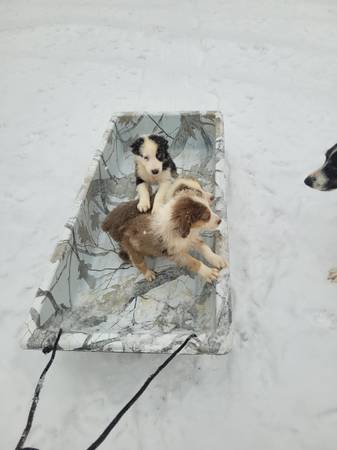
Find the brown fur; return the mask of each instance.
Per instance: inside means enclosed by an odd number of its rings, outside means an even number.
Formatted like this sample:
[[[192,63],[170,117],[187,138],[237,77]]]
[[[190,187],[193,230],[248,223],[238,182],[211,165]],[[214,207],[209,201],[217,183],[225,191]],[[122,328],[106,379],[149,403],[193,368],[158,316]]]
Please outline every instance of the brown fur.
[[[144,256],[161,256],[165,253],[165,249],[161,247],[160,243],[154,235],[150,226],[151,217],[151,213],[140,213],[137,208],[137,201],[129,201],[121,204],[111,211],[105,220],[102,225],[102,229],[110,234],[114,240],[118,242],[121,248],[119,253],[120,257],[126,261],[130,261],[140,271],[145,275],[149,272],[145,263]],[[151,204],[152,206],[154,196],[153,195]]]
[[[103,222],[101,227],[103,231],[107,232],[111,235],[113,239],[120,243],[124,232],[125,226],[129,221],[137,217],[141,214],[137,208],[138,200],[125,202],[120,204],[109,213]],[[154,196],[150,196],[151,204],[151,209],[153,204]]]
[[[135,251],[144,255],[145,256],[161,256],[164,250],[153,233],[151,226],[151,214],[147,213],[143,213],[128,221],[125,225],[123,234],[120,242],[123,248],[129,249],[131,245]]]
[[[199,271],[201,264],[201,262],[192,256],[188,254],[184,253],[185,254],[175,255],[175,260],[178,265],[181,265],[186,267],[193,272],[197,273]]]
[[[195,228],[199,227],[210,219],[210,212],[208,208],[203,204],[196,201],[187,196],[184,196],[177,201],[173,210],[171,219],[175,224],[175,229],[184,239],[188,236],[192,227]]]
[[[136,268],[146,276],[148,269],[145,263],[145,256],[157,257],[166,254],[166,250],[158,237],[154,235],[151,226],[152,215],[149,213],[140,213],[137,208],[137,201],[129,201],[119,205],[111,211],[105,220],[102,225],[102,229],[110,234],[114,240],[118,242],[121,247],[120,256],[126,261],[129,259]],[[183,237],[187,237],[191,228],[199,226],[210,218],[210,211],[206,206],[192,199],[188,196],[183,196],[177,200],[172,215],[171,219],[174,223],[178,233]],[[198,272],[201,263],[196,259],[188,255],[181,257],[178,256],[177,262],[181,262],[194,272]]]
[[[171,193],[173,203],[166,213],[162,211],[162,219],[156,218],[150,213],[141,213],[137,208],[137,201],[131,201],[120,204],[109,213],[102,225],[102,229],[110,234],[114,240],[118,242],[121,248],[120,255],[123,259],[128,260],[143,273],[146,279],[152,281],[156,274],[148,269],[145,262],[145,256],[156,257],[166,255],[181,265],[188,267],[192,271],[198,273],[208,281],[214,281],[218,273],[217,269],[211,269],[195,258],[188,254],[191,249],[199,246],[207,260],[219,267],[223,266],[222,262],[214,259],[219,257],[212,252],[197,236],[190,232],[205,225],[211,218],[211,212],[204,199],[199,201],[197,189],[190,187],[182,182],[180,186]],[[157,232],[157,226],[161,227],[160,223],[167,220],[168,230]],[[153,205],[154,195],[151,199],[151,208]]]
[[[192,192],[196,195],[200,197],[202,197],[202,192],[198,189],[191,188],[191,187],[185,184],[180,184],[174,191],[173,196],[174,196],[179,193],[184,191],[188,191]]]

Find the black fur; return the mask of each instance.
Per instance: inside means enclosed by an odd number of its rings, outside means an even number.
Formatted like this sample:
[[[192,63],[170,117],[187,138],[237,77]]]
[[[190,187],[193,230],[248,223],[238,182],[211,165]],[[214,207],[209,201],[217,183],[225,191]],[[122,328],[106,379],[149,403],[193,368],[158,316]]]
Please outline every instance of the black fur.
[[[140,151],[139,151],[141,146],[142,146],[144,142],[144,138],[140,137],[130,146],[132,150],[132,154],[133,153],[136,155],[140,155]]]
[[[168,156],[163,162],[163,170],[170,170],[173,177],[177,177],[177,169],[175,164],[169,154]]]
[[[164,155],[167,153],[168,147],[168,141],[164,138],[161,136],[154,134],[150,135],[149,138],[157,144],[158,148],[157,155],[158,153]]]
[[[145,182],[143,179],[138,176],[136,176],[136,186],[138,186],[140,184]]]
[[[161,136],[153,134],[149,136],[150,139],[154,141],[157,145],[158,147],[156,155],[157,159],[163,163],[163,170],[167,170],[169,169],[174,177],[177,176],[177,171],[176,166],[168,152],[168,141],[164,138]]]
[[[328,160],[331,154],[334,150],[337,150],[337,144],[334,145],[334,146],[327,150],[326,155],[326,161]]]
[[[319,170],[319,172],[327,178],[327,180],[320,190],[327,191],[337,189],[337,144],[326,151],[325,158],[325,162]],[[304,181],[306,185],[310,187],[314,187],[315,185],[316,178],[314,174],[307,176]]]
[[[327,190],[332,190],[337,188],[337,162],[329,161],[322,170],[322,172],[328,179],[328,180],[325,185],[324,189]]]
[[[155,134],[151,134],[148,138],[157,144],[156,158],[163,163],[163,171],[170,170],[173,177],[177,177],[177,170],[176,166],[168,152],[168,141],[164,137]],[[144,142],[144,138],[140,137],[131,145],[132,151],[135,155],[140,155],[140,148]],[[136,185],[140,184],[145,181],[138,177],[136,179]]]

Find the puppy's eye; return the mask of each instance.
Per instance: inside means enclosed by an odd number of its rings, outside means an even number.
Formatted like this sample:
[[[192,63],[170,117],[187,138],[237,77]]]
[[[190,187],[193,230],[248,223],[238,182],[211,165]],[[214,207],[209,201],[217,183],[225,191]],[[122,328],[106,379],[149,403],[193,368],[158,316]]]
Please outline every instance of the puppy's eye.
[[[147,162],[149,159],[149,157],[147,156],[143,156],[143,157]]]

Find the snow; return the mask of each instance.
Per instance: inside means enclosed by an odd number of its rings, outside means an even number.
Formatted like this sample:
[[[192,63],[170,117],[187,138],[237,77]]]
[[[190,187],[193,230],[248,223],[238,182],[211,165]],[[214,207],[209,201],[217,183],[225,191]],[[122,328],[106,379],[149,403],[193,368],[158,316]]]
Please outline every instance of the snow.
[[[229,210],[232,285],[234,297],[234,348],[228,356],[178,356],[155,381],[100,448],[105,449],[216,449],[331,450],[336,448],[337,402],[336,384],[337,366],[337,286],[326,281],[327,271],[337,264],[337,193],[324,193],[309,189],[302,183],[305,176],[322,163],[324,151],[336,142],[337,6],[333,0],[206,1],[173,0],[169,2],[110,1],[36,0],[24,2],[3,0],[0,4],[0,50],[1,234],[0,276],[1,284],[0,346],[1,448],[14,448],[23,429],[36,382],[48,357],[39,352],[20,350],[18,340],[21,327],[43,275],[44,266],[60,234],[91,156],[97,147],[112,112],[134,110],[223,110],[230,172]],[[153,370],[164,360],[164,356],[64,352],[56,355],[55,364],[47,375],[29,444],[43,450],[87,448]]]

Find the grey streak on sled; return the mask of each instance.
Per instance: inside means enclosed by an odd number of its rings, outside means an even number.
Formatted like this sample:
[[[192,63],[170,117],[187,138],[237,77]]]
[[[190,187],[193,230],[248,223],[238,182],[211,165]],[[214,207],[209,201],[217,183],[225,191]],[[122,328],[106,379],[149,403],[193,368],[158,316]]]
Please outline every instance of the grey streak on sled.
[[[170,153],[177,165],[179,174],[195,176],[206,189],[214,193],[216,199],[213,207],[223,220],[219,231],[206,237],[207,243],[228,260],[228,243],[226,197],[227,174],[224,150],[223,123],[221,114],[217,112],[186,112],[182,113],[126,113],[113,115],[101,146],[96,152],[78,196],[74,215],[65,225],[65,231],[54,252],[48,267],[48,274],[38,290],[24,329],[23,346],[30,349],[40,349],[53,342],[60,327],[64,330],[59,345],[61,349],[118,352],[139,352],[170,353],[193,332],[197,334],[197,338],[190,341],[183,353],[204,353],[221,354],[230,351],[231,301],[229,281],[229,269],[221,270],[218,282],[212,285],[206,283],[196,275],[176,266],[166,259],[151,260],[149,266],[154,268],[158,275],[152,284],[148,282],[131,266],[119,259],[117,246],[110,237],[100,229],[100,225],[109,211],[119,203],[135,198],[135,181],[133,156],[129,146],[141,134],[153,133],[162,134],[170,142]]]

